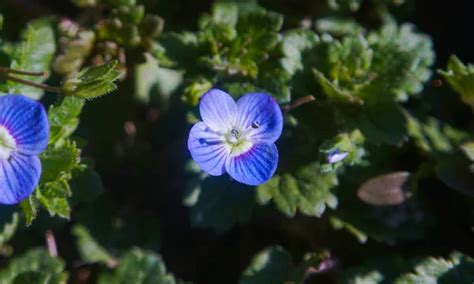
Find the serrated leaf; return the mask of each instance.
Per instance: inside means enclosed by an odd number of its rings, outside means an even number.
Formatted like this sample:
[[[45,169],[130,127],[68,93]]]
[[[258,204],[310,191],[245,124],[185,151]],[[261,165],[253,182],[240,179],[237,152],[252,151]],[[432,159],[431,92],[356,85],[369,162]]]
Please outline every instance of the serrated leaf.
[[[95,240],[91,235],[87,228],[81,225],[75,225],[72,230],[72,234],[76,237],[76,245],[78,249],[81,259],[87,263],[94,263],[99,262],[110,266],[116,262],[112,255]]]
[[[161,257],[153,252],[140,250],[141,249],[132,249],[119,259],[119,265],[113,273],[109,274],[100,274],[98,281],[99,284],[107,284],[111,283],[116,284],[152,284],[156,283],[165,284],[172,284],[176,283],[174,276],[166,271],[165,265]]]
[[[191,184],[185,199],[185,203],[190,209],[191,224],[196,227],[203,228],[212,228],[220,233],[229,230],[233,225],[246,223],[251,218],[253,210],[255,206],[255,190],[251,187],[245,186],[234,181],[230,181],[228,177],[208,177],[203,179],[198,179],[195,185]]]
[[[288,217],[293,217],[298,209],[304,215],[321,217],[327,207],[336,208],[338,202],[336,197],[333,192],[333,189],[338,183],[335,173],[331,172],[327,173],[323,172],[319,164],[313,163],[295,170],[295,173],[285,173],[275,176],[267,182],[257,187],[257,201],[261,204],[265,204],[272,200],[278,209]]]
[[[0,272],[0,283],[10,284],[17,283],[37,283],[60,284],[66,284],[68,277],[68,273],[64,272],[65,266],[64,262],[59,258],[51,256],[46,250],[39,248],[30,250],[24,254],[9,261],[9,262]]]
[[[86,68],[82,70],[74,77],[66,81],[63,86],[63,91],[66,96],[72,96],[85,99],[90,99],[99,97],[108,94],[116,89],[115,81],[120,77],[121,73],[116,70],[117,61],[111,61],[107,63],[99,66]]]
[[[38,20],[32,21],[21,35],[22,41],[16,49],[12,56],[11,68],[19,70],[22,70],[34,72],[49,72],[50,66],[56,49],[54,32],[50,21],[42,19]],[[9,93],[14,93],[23,94],[37,99],[43,95],[43,90],[20,84],[20,83],[9,81],[8,85],[9,89]],[[43,76],[34,76],[16,75],[14,76],[36,82],[43,82],[47,78]]]
[[[417,283],[431,283],[448,284],[452,283],[465,284],[469,284],[474,282],[474,259],[471,258],[460,253],[452,253],[448,259],[429,257],[418,261],[416,265],[411,273],[406,273],[399,277],[394,282],[394,284]]]
[[[38,210],[38,202],[36,198],[35,199],[33,195],[30,195],[30,196],[21,202],[20,205],[22,209],[23,213],[25,217],[25,222],[27,226],[31,225],[34,219],[36,219],[37,214]]]
[[[281,49],[284,56],[280,61],[282,66],[285,71],[292,75],[298,71],[303,70],[303,52],[304,52],[312,48],[319,40],[319,38],[313,31],[305,29],[301,29],[299,30],[295,30],[284,33],[281,45]]]
[[[46,182],[53,181],[59,178],[63,174],[71,171],[76,168],[80,161],[80,150],[76,147],[75,143],[68,140],[65,143],[58,147],[48,147],[45,152],[40,155],[42,166],[42,172],[41,181]]]
[[[48,117],[50,126],[50,137],[49,144],[56,145],[61,145],[76,129],[79,123],[78,117],[80,114],[84,105],[84,100],[79,98],[69,97],[65,97],[58,104],[51,107],[48,113]]]
[[[370,103],[374,105],[380,103],[386,103],[396,101],[405,101],[410,94],[415,94],[421,91],[422,85],[431,75],[430,67],[434,60],[434,55],[430,38],[422,34],[415,33],[412,25],[405,24],[398,27],[392,23],[384,26],[380,31],[371,33],[367,37],[361,34],[344,36],[341,40],[337,40],[328,35],[323,35],[320,40],[308,54],[306,69],[311,72],[325,94],[330,100],[357,104]]]
[[[448,63],[447,70],[445,71],[439,70],[438,72],[446,79],[449,84],[455,91],[459,93],[463,102],[471,106],[471,108],[474,108],[474,65],[471,64],[465,65],[455,56],[451,56]]]

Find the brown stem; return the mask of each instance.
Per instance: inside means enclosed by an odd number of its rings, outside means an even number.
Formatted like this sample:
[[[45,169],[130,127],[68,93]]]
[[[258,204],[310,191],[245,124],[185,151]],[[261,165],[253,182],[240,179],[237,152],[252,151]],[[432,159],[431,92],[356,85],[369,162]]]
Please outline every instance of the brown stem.
[[[310,102],[315,100],[315,97],[311,95],[307,95],[309,96],[302,97],[297,99],[289,104],[282,107],[282,109],[284,112],[288,112],[302,105]]]
[[[31,81],[15,77],[13,77],[7,74],[3,77],[7,80],[8,80],[26,85],[45,90],[46,91],[54,93],[62,93],[63,91],[61,88],[57,87],[50,86],[45,84],[33,82]]]
[[[25,71],[21,70],[13,69],[6,67],[0,67],[0,73],[11,73],[23,75],[36,76],[44,76],[44,77],[48,76],[48,72],[39,72]]]
[[[58,255],[56,243],[54,235],[52,231],[51,230],[47,230],[45,234],[47,248],[49,253],[52,257],[56,257]]]

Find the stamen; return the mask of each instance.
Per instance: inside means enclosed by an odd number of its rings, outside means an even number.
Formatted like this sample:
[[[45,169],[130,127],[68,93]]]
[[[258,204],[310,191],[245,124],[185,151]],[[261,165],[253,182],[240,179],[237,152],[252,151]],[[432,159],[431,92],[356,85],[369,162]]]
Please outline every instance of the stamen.
[[[260,126],[260,122],[258,120],[254,120],[256,121],[252,122],[251,127],[255,129],[259,128]]]

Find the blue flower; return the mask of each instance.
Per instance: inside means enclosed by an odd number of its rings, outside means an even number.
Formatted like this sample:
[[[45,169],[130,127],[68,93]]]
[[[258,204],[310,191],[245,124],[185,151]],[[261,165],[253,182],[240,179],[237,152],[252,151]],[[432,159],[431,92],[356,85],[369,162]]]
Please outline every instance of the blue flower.
[[[339,148],[335,148],[337,149],[332,150],[327,153],[326,158],[327,162],[331,164],[339,162],[343,160],[347,157],[349,153],[340,151]]]
[[[283,125],[283,118],[281,110],[274,98],[267,94],[261,93],[250,93],[243,96],[236,102],[226,93],[217,89],[213,89],[202,96],[199,107],[202,121],[195,124],[191,129],[188,140],[188,148],[195,162],[200,166],[202,170],[213,176],[219,176],[226,172],[237,181],[249,185],[258,185],[270,179],[275,173],[278,162],[278,150],[274,143],[281,136]]]
[[[38,184],[41,174],[41,163],[38,155],[47,147],[49,134],[49,126],[46,112],[41,104],[29,98],[19,95],[6,95],[0,97],[0,204],[14,204],[18,203],[30,195]]]

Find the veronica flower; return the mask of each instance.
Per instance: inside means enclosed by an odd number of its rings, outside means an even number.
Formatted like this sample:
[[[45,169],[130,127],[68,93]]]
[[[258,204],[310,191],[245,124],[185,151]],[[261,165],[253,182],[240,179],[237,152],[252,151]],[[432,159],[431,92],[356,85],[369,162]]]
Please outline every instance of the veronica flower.
[[[41,104],[29,98],[19,95],[6,95],[0,97],[0,204],[14,204],[18,203],[30,195],[38,184],[41,173],[41,164],[38,156],[46,147],[48,143],[49,131],[48,119],[45,110]]]
[[[199,108],[202,121],[195,124],[191,129],[188,140],[188,148],[195,162],[200,166],[202,170],[213,176],[219,176],[226,172],[234,179],[239,182],[250,185],[257,185],[263,183],[273,176],[276,170],[278,161],[278,150],[274,143],[282,134],[283,120],[281,109],[273,97],[267,94],[261,93],[250,93],[243,96],[236,102],[226,93],[217,89],[212,89],[201,97]]]
[[[326,158],[327,162],[331,164],[339,162],[343,160],[347,157],[349,153],[340,151],[339,148],[337,148],[327,153]]]

